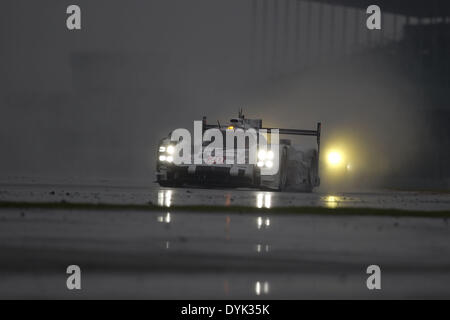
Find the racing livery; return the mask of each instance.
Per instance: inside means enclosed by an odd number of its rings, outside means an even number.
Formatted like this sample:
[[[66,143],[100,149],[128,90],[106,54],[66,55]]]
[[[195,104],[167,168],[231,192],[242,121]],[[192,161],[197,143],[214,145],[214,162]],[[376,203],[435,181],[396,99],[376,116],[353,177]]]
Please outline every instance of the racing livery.
[[[284,190],[310,192],[316,187],[320,185],[319,170],[320,139],[321,133],[321,123],[317,124],[317,130],[279,129],[263,128],[261,119],[246,119],[241,111],[238,118],[231,119],[227,125],[223,126],[219,123],[215,125],[207,123],[206,117],[203,117],[202,126],[202,133],[209,129],[220,129],[225,137],[227,130],[245,129],[266,130],[270,132],[278,129],[280,135],[292,135],[313,136],[317,138],[317,149],[304,150],[291,144],[291,140],[285,139],[280,139],[278,144],[272,147],[278,148],[278,152],[266,151],[258,148],[260,142],[258,138],[257,162],[253,165],[248,161],[250,149],[246,141],[245,150],[236,150],[235,153],[242,151],[246,154],[244,164],[227,164],[225,160],[226,156],[219,158],[211,157],[203,160],[202,164],[174,164],[175,145],[171,139],[171,135],[161,140],[158,146],[156,172],[157,182],[163,187],[201,186],[206,187],[248,187],[262,189],[284,191]],[[278,160],[278,168],[269,174],[262,169],[274,167],[274,160]],[[203,144],[203,151],[210,142]],[[279,159],[274,159],[275,154]]]

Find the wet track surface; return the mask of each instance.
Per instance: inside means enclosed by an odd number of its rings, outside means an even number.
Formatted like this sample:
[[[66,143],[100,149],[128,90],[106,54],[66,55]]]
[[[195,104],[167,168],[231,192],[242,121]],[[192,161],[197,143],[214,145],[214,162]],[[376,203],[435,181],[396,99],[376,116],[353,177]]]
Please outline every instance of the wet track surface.
[[[161,205],[161,212],[57,210],[31,209],[0,209],[0,297],[55,298],[174,298],[181,299],[204,298],[208,299],[279,298],[293,299],[312,298],[450,298],[450,228],[447,219],[296,215],[263,213],[259,214],[197,213],[170,210],[173,205],[186,204],[245,205],[264,208],[284,205],[337,207],[342,206],[371,207],[388,207],[449,210],[449,194],[394,193],[383,192],[340,194],[290,194],[261,192],[250,190],[223,190],[93,187],[39,187],[9,186],[1,189],[0,201],[59,201],[117,203],[153,203]],[[79,265],[82,270],[82,289],[79,293],[66,290],[66,267],[73,264]],[[374,263],[382,268],[382,291],[368,291],[366,268]]]
[[[173,189],[161,188],[155,185],[147,187],[85,186],[5,185],[0,187],[0,201],[37,202],[63,202],[88,203],[129,204],[154,204],[166,207],[184,205],[245,206],[261,208],[286,207],[290,206],[339,208],[344,207],[373,208],[387,208],[413,210],[450,210],[450,194],[436,193],[404,192],[381,190],[358,192],[334,192],[292,193],[268,192],[249,189],[203,189],[187,188]]]

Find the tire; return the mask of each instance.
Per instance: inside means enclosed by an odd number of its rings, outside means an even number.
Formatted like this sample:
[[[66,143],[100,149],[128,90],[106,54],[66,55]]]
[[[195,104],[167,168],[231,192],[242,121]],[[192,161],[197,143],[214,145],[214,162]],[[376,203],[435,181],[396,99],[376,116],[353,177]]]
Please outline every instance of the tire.
[[[158,182],[161,187],[171,188],[176,187],[175,183],[168,181],[161,181],[159,182]]]
[[[309,169],[308,172],[308,184],[306,185],[305,186],[304,192],[307,193],[311,193],[313,190],[313,184],[311,183],[312,177],[311,179],[312,174],[311,173],[311,169]]]
[[[183,183],[180,182],[176,180],[172,180],[172,179],[170,180],[158,181],[158,183],[161,187],[170,188],[178,188],[183,186]]]
[[[317,157],[317,153],[314,153],[311,158],[310,162],[310,166],[308,172],[308,184],[304,192],[311,193],[316,185],[316,181],[315,181],[318,177],[317,178],[318,168]]]
[[[318,180],[319,179],[318,174],[318,168],[317,153],[315,152],[312,157],[311,160],[310,165],[309,180],[312,187],[311,189],[313,189],[318,183],[317,179]]]
[[[282,154],[280,163],[280,167],[278,190],[279,192],[286,190],[287,180],[287,152],[285,148],[284,147]]]

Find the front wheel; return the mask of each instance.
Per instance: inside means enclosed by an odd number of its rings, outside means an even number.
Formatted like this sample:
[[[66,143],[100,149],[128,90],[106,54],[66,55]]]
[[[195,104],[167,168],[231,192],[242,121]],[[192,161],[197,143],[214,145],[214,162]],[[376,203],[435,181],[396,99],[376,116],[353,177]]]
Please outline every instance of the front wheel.
[[[172,188],[176,187],[176,184],[172,182],[166,181],[161,181],[159,182],[158,182],[161,187],[168,188]]]
[[[169,179],[167,180],[161,180],[157,181],[158,183],[161,187],[170,188],[175,188],[182,187],[183,185],[183,183],[175,179]]]

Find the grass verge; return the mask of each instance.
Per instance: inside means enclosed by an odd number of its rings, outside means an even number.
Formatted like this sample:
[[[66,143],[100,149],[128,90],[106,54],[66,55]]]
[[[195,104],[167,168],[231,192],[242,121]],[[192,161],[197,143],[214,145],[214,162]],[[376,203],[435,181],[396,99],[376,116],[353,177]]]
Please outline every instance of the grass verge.
[[[240,206],[217,206],[188,205],[184,206],[176,206],[170,207],[170,211],[175,212],[177,211],[203,213],[214,213],[218,212],[223,213],[246,214],[290,214],[348,216],[375,216],[398,217],[414,217],[437,218],[450,218],[450,210],[444,211],[424,211],[371,208],[337,208],[315,207],[276,207],[271,209]],[[158,212],[163,211],[167,211],[167,208],[162,207],[151,204],[103,204],[59,202],[0,202],[0,209],[36,209],[59,210],[90,210],[113,211],[154,211]]]

